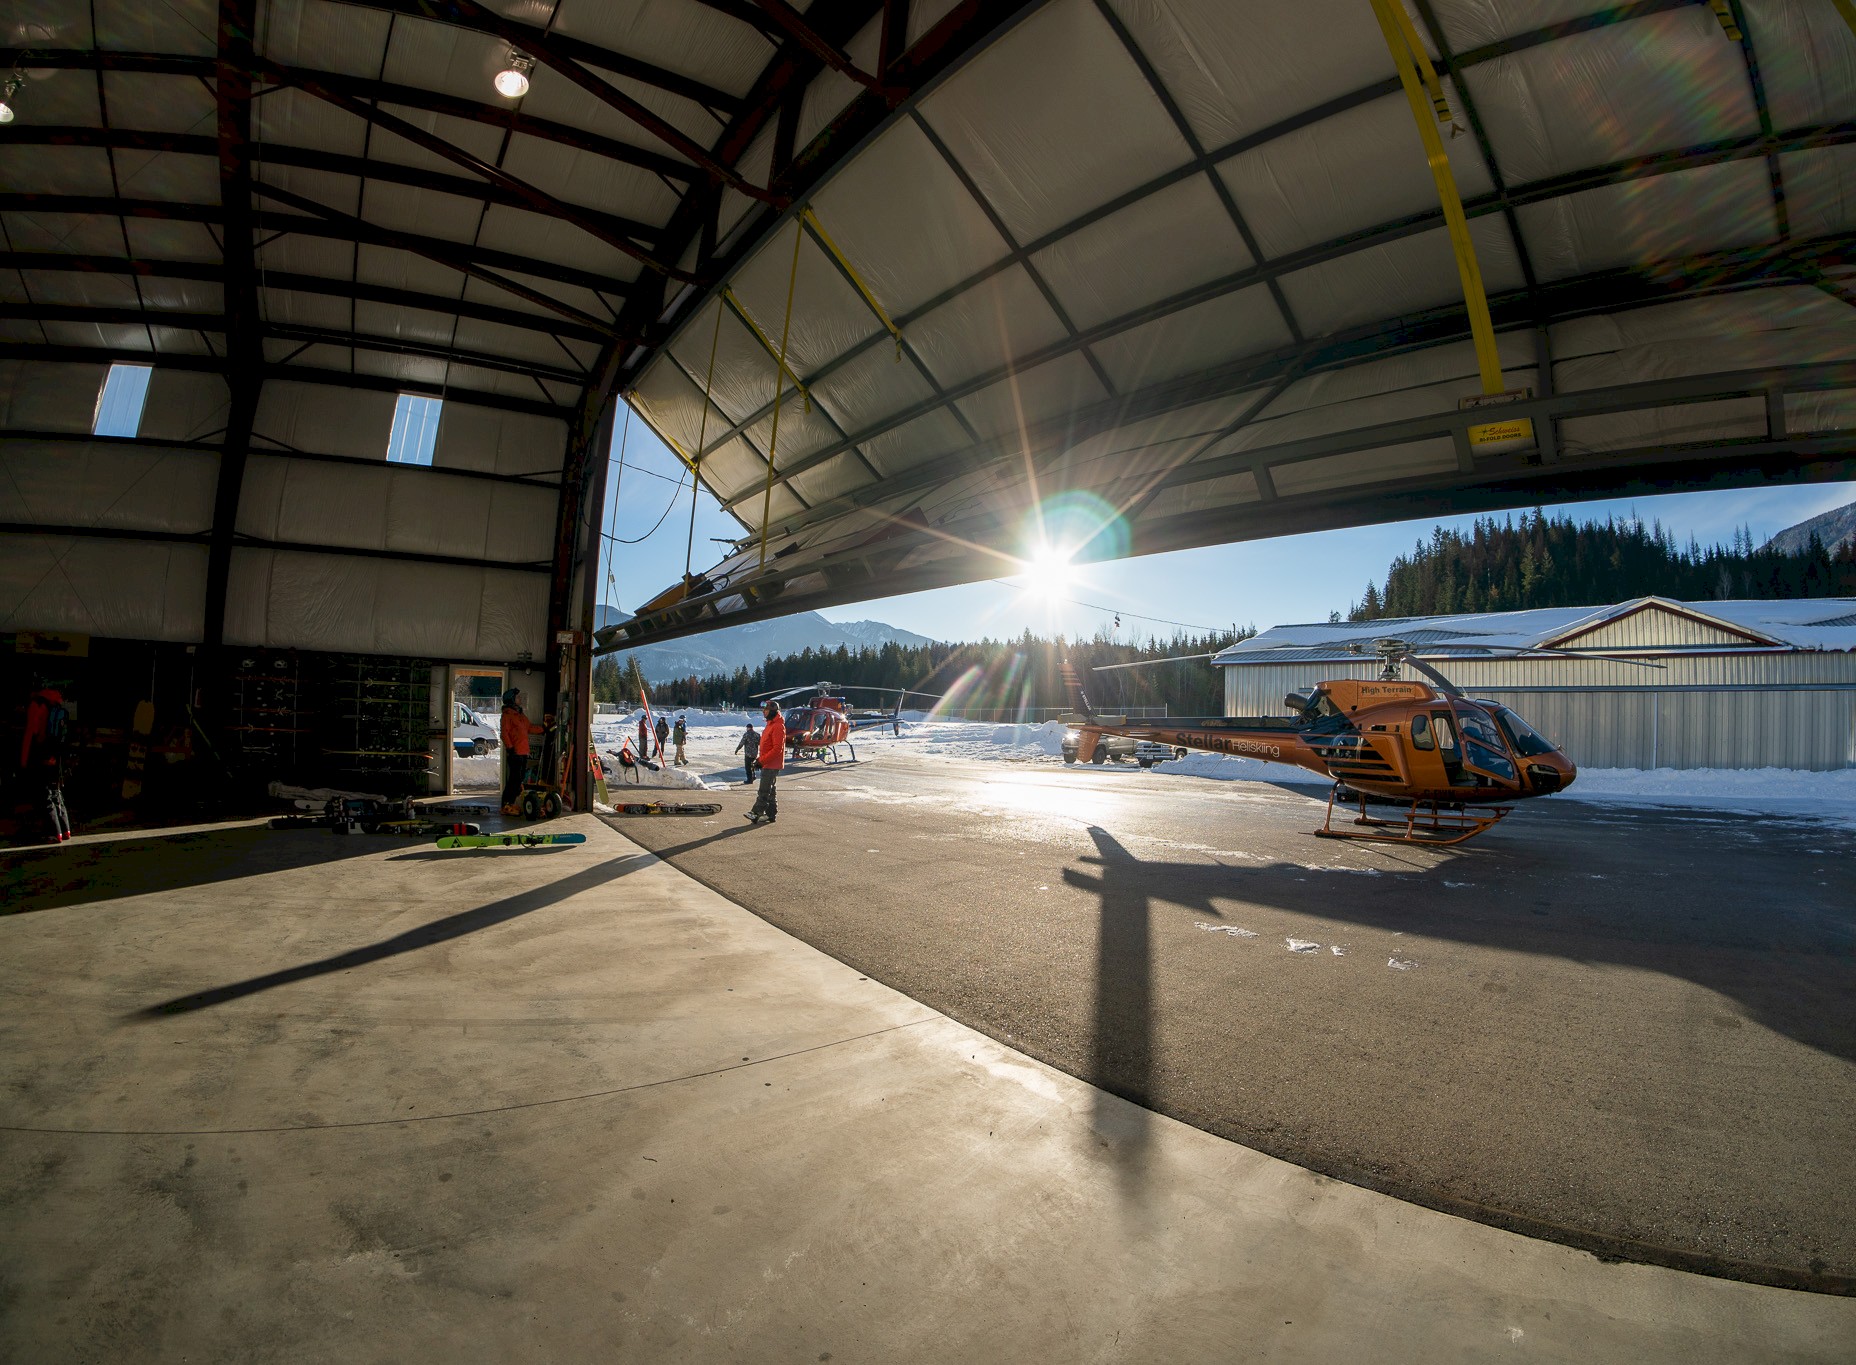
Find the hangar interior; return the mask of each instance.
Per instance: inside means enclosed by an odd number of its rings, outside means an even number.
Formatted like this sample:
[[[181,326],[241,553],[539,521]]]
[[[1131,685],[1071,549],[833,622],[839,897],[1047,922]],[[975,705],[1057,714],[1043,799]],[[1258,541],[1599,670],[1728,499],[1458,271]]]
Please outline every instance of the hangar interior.
[[[8,12],[0,268],[0,629],[15,632],[5,686],[64,679],[100,774],[126,761],[137,703],[154,700],[155,783],[175,798],[280,777],[435,790],[446,786],[443,695],[459,668],[500,669],[583,744],[599,514],[616,404],[629,401],[741,524],[732,553],[656,595],[600,648],[1007,572],[1044,537],[1083,559],[1602,492],[1849,477],[1856,347],[1847,247],[1856,218],[1856,33],[1815,0],[1504,4],[1475,0],[1253,7],[1198,0],[838,0],[553,6],[400,0],[27,0]],[[147,386],[139,424],[107,426],[101,391],[112,369]],[[1530,436],[1492,442],[1484,399]],[[321,702],[374,679],[359,708]]]
[[[1856,1083],[1846,838],[1802,819],[1737,841],[1678,812],[1598,820],[1565,801],[1474,863],[1441,850],[1317,853],[1305,794],[1258,788],[1155,813],[1050,764],[1021,783],[917,767],[908,800],[796,781],[779,839],[739,820],[602,822],[570,763],[572,846],[469,850],[272,831],[252,819],[92,834],[114,804],[143,826],[209,815],[276,778],[409,792],[443,783],[449,701],[483,680],[518,685],[581,746],[594,650],[1010,571],[1039,529],[1081,559],[1614,492],[1851,478],[1856,421],[1856,31],[1824,0],[9,0],[0,38],[0,725],[35,681],[67,691],[79,741],[76,844],[8,852],[0,876],[0,1356],[25,1360],[1477,1360],[1521,1350],[1559,1360],[1848,1359],[1856,1333],[1856,1205],[1846,1166]],[[642,414],[740,523],[722,562],[665,586],[614,636],[591,638],[602,497],[619,403]]]

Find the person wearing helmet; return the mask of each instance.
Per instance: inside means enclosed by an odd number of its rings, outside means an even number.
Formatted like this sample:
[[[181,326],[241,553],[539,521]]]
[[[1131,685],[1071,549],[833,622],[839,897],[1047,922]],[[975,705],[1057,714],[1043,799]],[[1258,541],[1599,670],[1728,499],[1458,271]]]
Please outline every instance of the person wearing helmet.
[[[760,782],[755,802],[746,818],[752,824],[757,824],[763,819],[770,824],[777,819],[776,780],[783,766],[786,738],[784,721],[776,700],[768,699],[762,709],[767,723],[760,737],[757,759],[760,775]]]
[[[500,725],[501,742],[506,764],[502,801],[502,814],[506,816],[519,815],[523,786],[528,774],[531,736],[545,732],[549,726],[529,720],[522,707],[523,694],[515,687],[503,692]]]

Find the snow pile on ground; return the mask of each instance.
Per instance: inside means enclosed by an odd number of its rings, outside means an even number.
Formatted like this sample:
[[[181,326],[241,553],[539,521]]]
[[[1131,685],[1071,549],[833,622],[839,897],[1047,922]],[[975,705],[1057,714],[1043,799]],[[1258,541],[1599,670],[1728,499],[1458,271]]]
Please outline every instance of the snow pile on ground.
[[[1856,769],[1821,772],[1770,768],[1742,770],[1703,769],[1681,770],[1664,768],[1653,770],[1615,769],[1580,769],[1572,787],[1554,799],[1588,800],[1611,803],[1680,806],[1745,812],[1816,816],[1856,828]]]
[[[1189,751],[1185,758],[1165,761],[1155,766],[1152,771],[1159,773],[1207,778],[1214,780],[1249,780],[1297,784],[1328,785],[1332,779],[1293,766],[1248,758],[1194,751]]]
[[[910,752],[985,760],[1033,760],[1060,757],[1067,726],[1056,720],[1033,725],[996,724],[977,722],[922,720],[911,723],[906,715],[901,739],[892,739],[889,729],[879,729],[854,737],[860,745],[867,738],[877,738],[891,745],[906,746]]]

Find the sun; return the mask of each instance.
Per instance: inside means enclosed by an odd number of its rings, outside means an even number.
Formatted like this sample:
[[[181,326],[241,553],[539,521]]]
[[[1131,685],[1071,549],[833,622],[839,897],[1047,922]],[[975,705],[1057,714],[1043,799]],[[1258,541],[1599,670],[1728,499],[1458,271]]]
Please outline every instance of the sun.
[[[1072,585],[1073,570],[1069,555],[1047,544],[1041,546],[1024,561],[1025,567],[1021,572],[1026,592],[1044,598],[1055,598]]]

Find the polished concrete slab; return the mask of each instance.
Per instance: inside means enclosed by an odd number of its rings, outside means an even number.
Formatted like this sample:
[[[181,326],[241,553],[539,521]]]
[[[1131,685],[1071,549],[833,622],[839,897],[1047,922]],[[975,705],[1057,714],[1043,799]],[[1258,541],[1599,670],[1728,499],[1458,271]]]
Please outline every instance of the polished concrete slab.
[[[1501,1351],[1547,1360],[1843,1360],[1856,1350],[1856,1301],[1620,1263],[1439,1213],[1325,1178],[1133,1106],[952,1021],[769,926],[591,819],[580,847],[446,854],[418,845],[235,828],[89,843],[9,859],[0,891],[0,1360],[1172,1360],[1480,1360]]]
[[[1313,1170],[1419,1203],[1610,1256],[1822,1292],[1856,1293],[1856,844],[1834,821],[1555,800],[1530,802],[1483,839],[1452,848],[1418,848],[1317,839],[1326,791],[1086,765],[983,762],[865,747],[859,764],[803,764],[784,777],[778,829],[748,829],[739,787],[713,820],[619,822],[632,837],[737,903],[870,976],[1063,1071],[1161,1113]]]

